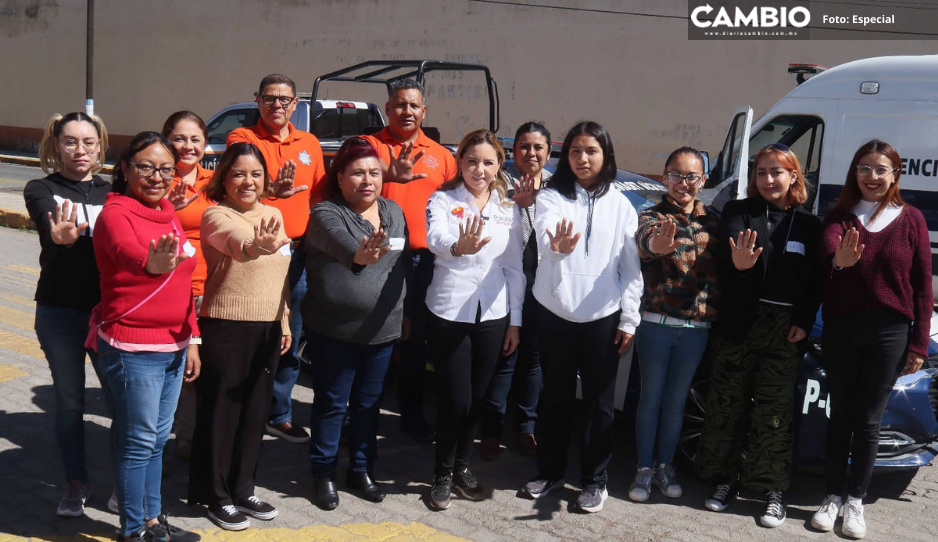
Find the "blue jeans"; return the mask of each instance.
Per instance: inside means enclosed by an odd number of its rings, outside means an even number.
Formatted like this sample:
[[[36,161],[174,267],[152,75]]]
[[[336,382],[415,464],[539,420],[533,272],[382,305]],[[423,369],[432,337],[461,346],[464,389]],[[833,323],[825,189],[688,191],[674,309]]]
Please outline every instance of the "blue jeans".
[[[636,344],[639,357],[641,377],[641,394],[636,415],[636,444],[639,467],[654,467],[656,446],[658,463],[667,464],[672,463],[682,426],[685,400],[694,375],[707,345],[709,329],[694,327],[674,327],[644,321],[637,330]]]
[[[377,431],[380,403],[394,342],[372,345],[343,342],[306,329],[307,347],[315,349],[318,363],[312,365],[314,396],[311,421],[312,438],[310,447],[311,467],[314,476],[329,476],[334,475],[340,435],[347,404],[350,413],[348,437],[350,458],[349,470],[371,473],[377,450]]]
[[[90,311],[71,308],[37,305],[35,323],[36,334],[51,371],[56,402],[55,424],[56,434],[65,470],[66,480],[89,481],[85,463],[85,436],[83,422],[85,406],[85,359],[86,353],[92,357],[92,365],[104,387],[103,380],[98,370],[95,352],[85,349],[84,342],[89,329]]]
[[[161,485],[163,448],[169,436],[182,383],[186,349],[174,352],[125,352],[112,347],[99,337],[98,343],[100,363],[114,402],[114,425],[116,429],[117,453],[115,460],[114,486],[120,509],[121,534],[129,536],[142,530],[146,520],[155,518],[161,514]]]
[[[273,388],[272,403],[267,422],[272,425],[276,425],[292,421],[292,392],[298,378],[301,362],[299,358],[298,347],[302,326],[301,303],[307,292],[307,287],[305,263],[305,252],[301,246],[293,249],[288,274],[291,302],[290,327],[292,338],[293,336],[290,353],[281,356],[275,377]]]

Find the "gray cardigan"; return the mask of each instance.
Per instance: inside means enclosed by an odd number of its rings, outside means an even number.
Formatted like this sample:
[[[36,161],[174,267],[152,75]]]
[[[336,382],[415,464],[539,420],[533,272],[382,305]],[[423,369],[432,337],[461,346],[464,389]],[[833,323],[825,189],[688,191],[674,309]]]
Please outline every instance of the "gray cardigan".
[[[363,237],[371,235],[374,229],[370,223],[349,208],[339,194],[331,200],[320,203],[312,210],[305,241],[308,292],[301,305],[304,326],[333,339],[356,344],[380,344],[395,340],[401,335],[408,258],[402,256],[406,246],[407,233],[403,210],[394,202],[384,198],[378,198],[380,222],[389,237],[387,241],[402,248],[388,252],[375,263],[367,266],[354,264],[353,259]]]

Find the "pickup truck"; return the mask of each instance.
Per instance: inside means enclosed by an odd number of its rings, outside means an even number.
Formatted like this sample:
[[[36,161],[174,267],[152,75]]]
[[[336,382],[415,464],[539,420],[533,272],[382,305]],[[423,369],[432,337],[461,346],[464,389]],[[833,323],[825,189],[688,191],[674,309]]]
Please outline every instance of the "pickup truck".
[[[313,133],[321,143],[326,167],[330,165],[331,160],[344,140],[351,136],[372,133],[381,129],[386,125],[377,104],[357,101],[314,100],[307,94],[300,93],[296,109],[290,120],[297,129]],[[259,114],[256,102],[245,102],[227,106],[212,116],[207,122],[208,140],[201,166],[213,170],[225,149],[228,134],[235,129],[244,126],[253,126],[258,122]]]

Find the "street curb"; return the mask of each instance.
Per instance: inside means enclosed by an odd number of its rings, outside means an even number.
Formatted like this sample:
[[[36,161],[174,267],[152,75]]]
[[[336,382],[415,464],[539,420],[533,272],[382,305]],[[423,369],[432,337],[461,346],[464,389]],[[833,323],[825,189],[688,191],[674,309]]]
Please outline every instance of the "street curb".
[[[12,163],[22,165],[34,167],[40,167],[40,162],[38,158],[30,157],[17,156],[7,155],[0,155],[0,162]]]
[[[19,211],[4,209],[0,209],[0,226],[18,229],[26,228],[35,230],[36,226],[27,214]]]

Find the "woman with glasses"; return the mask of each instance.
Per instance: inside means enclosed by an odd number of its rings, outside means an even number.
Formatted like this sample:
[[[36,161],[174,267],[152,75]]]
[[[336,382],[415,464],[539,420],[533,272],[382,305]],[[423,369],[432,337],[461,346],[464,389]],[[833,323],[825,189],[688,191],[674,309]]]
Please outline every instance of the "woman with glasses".
[[[225,151],[205,191],[205,196],[219,204],[207,208],[202,216],[201,231],[207,270],[204,298],[199,311],[199,325],[202,332],[202,374],[197,383],[198,405],[189,484],[189,503],[207,504],[209,518],[225,530],[243,530],[251,524],[246,516],[266,521],[276,518],[278,510],[255,495],[255,471],[263,437],[279,358],[291,345],[287,275],[290,259],[289,240],[282,228],[283,218],[279,209],[261,203],[271,186],[264,155],[251,143],[233,143]]]
[[[200,370],[198,348],[191,340],[199,335],[191,288],[191,278],[195,263],[192,246],[187,240],[172,205],[165,197],[176,172],[177,152],[170,142],[158,132],[142,132],[133,137],[115,170],[113,186],[96,224],[94,250],[100,273],[101,302],[90,320],[99,355],[99,362],[113,399],[116,448],[114,482],[120,517],[119,540],[200,540],[199,536],[171,526],[162,512],[160,492],[163,448],[168,439],[182,382],[196,380]]]
[[[825,463],[826,497],[810,524],[820,531],[831,531],[843,508],[843,535],[859,539],[867,534],[863,506],[879,446],[880,425],[887,401],[899,375],[910,374],[920,369],[927,354],[933,299],[929,229],[921,211],[903,202],[899,189],[901,161],[896,149],[884,141],[872,140],[859,148],[852,159],[842,191],[834,209],[825,217],[819,252],[825,271],[826,285],[823,308],[824,328],[822,342],[831,400]]]
[[[190,111],[179,111],[169,116],[163,126],[162,133],[173,144],[179,155],[173,182],[167,197],[173,204],[187,239],[195,251],[194,257],[196,265],[192,278],[192,289],[197,312],[201,305],[207,271],[201,247],[200,225],[204,211],[215,202],[204,195],[203,190],[212,177],[212,171],[201,167],[200,162],[204,156],[204,151],[208,135],[204,121],[196,114]],[[194,384],[185,384],[182,389],[175,417],[176,455],[183,459],[189,459],[195,422],[196,394]]]
[[[481,438],[480,453],[484,459],[495,460],[500,453],[500,441],[507,409],[509,392],[514,389],[517,401],[517,420],[519,425],[518,448],[526,455],[535,455],[537,446],[534,434],[538,399],[542,385],[542,377],[536,333],[536,305],[533,295],[533,287],[539,258],[536,240],[532,235],[536,208],[534,204],[537,193],[545,186],[552,173],[544,168],[549,158],[551,146],[549,131],[540,123],[531,121],[523,124],[516,130],[514,148],[514,161],[505,168],[506,179],[514,188],[508,192],[520,211],[524,248],[522,263],[526,281],[525,297],[519,346],[513,355],[501,356],[484,402],[480,426]]]
[[[719,220],[695,197],[706,179],[703,156],[694,148],[682,147],[671,153],[666,162],[663,176],[669,190],[660,203],[640,213],[636,239],[641,260],[644,289],[642,305],[642,323],[638,328],[636,344],[641,373],[641,392],[636,418],[636,440],[638,468],[628,494],[632,500],[642,502],[650,497],[652,483],[668,498],[678,498],[683,494],[672,464],[682,426],[685,398],[707,343],[711,323],[716,319],[720,304],[720,290],[718,282],[718,262],[723,246],[718,241]]]
[[[111,186],[96,173],[101,170],[108,141],[107,131],[99,118],[74,111],[64,116],[54,115],[49,121],[40,145],[40,165],[47,176],[27,183],[24,190],[26,207],[38,231],[41,246],[39,279],[35,296],[36,306],[35,331],[51,371],[56,404],[55,431],[65,469],[66,490],[56,510],[59,516],[81,516],[84,512],[84,504],[91,492],[85,462],[85,441],[83,425],[86,351],[95,362],[96,355],[84,347],[92,307],[100,300],[99,277],[92,244],[96,220]]]
[[[821,296],[821,269],[816,253],[820,232],[820,220],[801,206],[807,199],[807,188],[798,158],[787,146],[776,144],[761,149],[754,157],[746,199],[729,202],[724,206],[720,227],[720,242],[730,252],[722,259],[720,281],[722,293],[721,311],[711,339],[712,367],[706,401],[706,414],[696,461],[697,473],[705,480],[717,485],[704,505],[712,511],[724,511],[741,488],[766,492],[766,508],[759,520],[764,527],[778,527],[787,518],[785,493],[789,488],[793,445],[792,407],[797,369],[808,334],[814,323]]]

